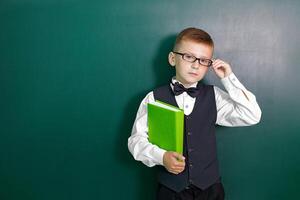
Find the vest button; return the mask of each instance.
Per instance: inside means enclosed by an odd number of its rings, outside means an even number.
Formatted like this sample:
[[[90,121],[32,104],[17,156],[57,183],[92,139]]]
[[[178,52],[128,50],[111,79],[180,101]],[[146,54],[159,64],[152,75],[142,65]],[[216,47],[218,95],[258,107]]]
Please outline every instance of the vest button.
[[[188,152],[192,152],[193,150],[194,149],[190,148],[189,147]]]
[[[191,164],[188,166],[191,168],[194,166]]]
[[[189,137],[192,133],[191,132],[187,132],[187,134]]]

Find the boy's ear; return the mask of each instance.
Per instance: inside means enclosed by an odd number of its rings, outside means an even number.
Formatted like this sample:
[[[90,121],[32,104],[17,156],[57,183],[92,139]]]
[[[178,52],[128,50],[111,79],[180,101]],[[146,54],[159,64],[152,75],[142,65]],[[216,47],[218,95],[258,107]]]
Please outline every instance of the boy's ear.
[[[168,60],[170,65],[173,66],[175,66],[175,54],[172,52],[170,52],[168,56]]]

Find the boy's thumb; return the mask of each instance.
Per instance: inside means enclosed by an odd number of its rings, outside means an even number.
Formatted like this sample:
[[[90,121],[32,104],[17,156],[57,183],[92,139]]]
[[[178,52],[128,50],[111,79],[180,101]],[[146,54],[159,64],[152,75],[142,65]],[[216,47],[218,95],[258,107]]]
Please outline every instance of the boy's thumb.
[[[174,152],[173,155],[179,160],[185,160],[185,157],[182,155],[176,152]]]

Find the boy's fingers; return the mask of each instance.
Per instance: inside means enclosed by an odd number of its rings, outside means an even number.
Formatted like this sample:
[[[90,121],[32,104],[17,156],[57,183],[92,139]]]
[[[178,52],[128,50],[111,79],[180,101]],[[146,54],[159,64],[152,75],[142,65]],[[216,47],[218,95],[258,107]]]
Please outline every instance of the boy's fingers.
[[[179,172],[175,170],[169,170],[169,172],[174,174],[178,174]]]
[[[182,172],[184,169],[183,167],[179,167],[177,168],[171,169],[178,172]]]
[[[177,174],[181,173],[184,169],[174,169],[169,171],[172,173]]]
[[[173,167],[169,170],[178,171],[183,171],[184,169],[184,167]]]
[[[221,66],[225,64],[221,62],[216,62],[212,64],[214,65],[212,66]]]
[[[166,170],[170,171],[169,172],[176,174],[180,173],[186,168],[183,166],[174,166],[174,165]]]
[[[173,152],[173,154],[171,154],[179,160],[185,160],[185,157],[180,154],[176,152]]]
[[[217,64],[218,63],[222,61],[219,59],[214,59],[213,62],[213,64]]]
[[[172,167],[172,169],[174,169],[181,170],[185,168],[185,162],[175,162]]]
[[[185,162],[177,162],[173,165],[176,167],[184,167],[185,166]]]
[[[177,171],[173,169],[171,169],[168,170],[170,173],[177,174]]]

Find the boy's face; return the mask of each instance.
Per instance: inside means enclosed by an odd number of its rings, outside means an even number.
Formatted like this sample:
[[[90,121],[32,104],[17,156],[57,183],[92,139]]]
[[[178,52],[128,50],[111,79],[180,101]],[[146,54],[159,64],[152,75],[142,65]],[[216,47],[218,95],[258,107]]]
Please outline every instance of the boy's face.
[[[199,81],[204,77],[207,72],[209,68],[209,67],[199,64],[198,60],[197,60],[193,63],[183,60],[182,55],[176,54],[170,51],[169,56],[169,62],[171,66],[175,66],[176,70],[176,79],[182,83],[186,87],[187,87]],[[211,59],[213,54],[213,47],[210,46],[202,43],[198,43],[190,40],[184,40],[180,42],[177,47],[176,52],[181,53],[192,55],[198,58],[200,58]]]

